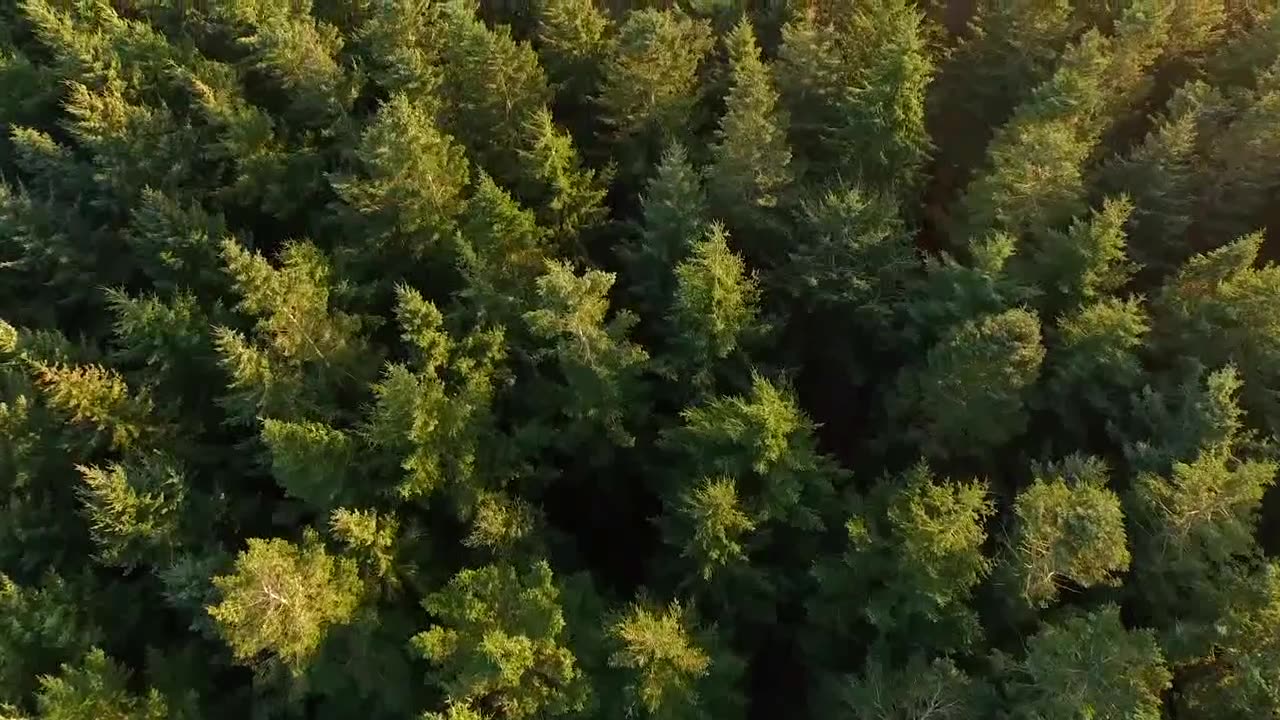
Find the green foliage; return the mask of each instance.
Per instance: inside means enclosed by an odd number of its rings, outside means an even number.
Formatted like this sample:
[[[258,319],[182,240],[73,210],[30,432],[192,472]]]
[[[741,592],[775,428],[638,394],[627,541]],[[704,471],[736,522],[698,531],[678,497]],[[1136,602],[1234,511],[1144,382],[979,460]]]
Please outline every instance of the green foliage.
[[[1025,309],[1014,309],[965,322],[951,331],[927,353],[923,367],[905,371],[899,382],[901,399],[913,404],[920,422],[912,431],[929,455],[942,457],[957,455],[982,455],[1011,440],[1024,430],[1026,421],[1025,393],[1038,377],[1045,355],[1038,317]]]
[[[60,674],[42,677],[37,702],[40,718],[48,720],[162,720],[171,717],[165,698],[153,689],[145,697],[138,697],[130,693],[127,686],[128,678],[127,672],[106,656],[102,650],[95,648],[84,656],[79,665],[64,664]]]
[[[636,317],[624,310],[609,318],[608,293],[615,279],[614,274],[593,270],[577,275],[569,264],[547,262],[545,273],[537,279],[537,308],[526,313],[524,318],[532,333],[549,344],[546,354],[554,359],[565,382],[558,393],[560,412],[575,425],[602,425],[614,442],[625,445],[634,441],[626,428],[626,414],[639,390],[638,375],[649,358],[643,348],[626,339]]]
[[[391,235],[390,239],[403,244],[412,255],[428,253],[449,232],[453,222],[463,209],[463,195],[468,177],[468,163],[461,149],[438,128],[429,109],[402,94],[395,94],[380,108],[374,121],[367,126],[354,150],[356,162],[351,174],[334,178],[334,189],[345,203],[366,219],[365,233],[374,234],[369,240]]]
[[[933,72],[923,27],[923,14],[911,3],[900,0],[876,0],[847,11],[803,13],[783,27],[778,67],[780,88],[793,121],[792,140],[815,179],[845,181],[884,193],[910,195],[920,184],[919,174],[931,147],[924,125],[924,94]]]
[[[102,559],[106,564],[130,567],[140,562],[162,565],[181,538],[183,502],[186,489],[182,472],[163,456],[141,457],[127,465],[113,464],[108,469],[80,466],[84,484],[81,492],[93,537],[99,545]]]
[[[1043,606],[1057,599],[1061,583],[1068,582],[1083,587],[1118,584],[1117,575],[1128,569],[1130,554],[1126,543],[1124,519],[1119,497],[1107,487],[1107,469],[1097,458],[1073,458],[1059,466],[1044,468],[1030,485],[1020,493],[1014,505],[1016,520],[1011,538],[1009,568],[1019,595],[1024,601]]]
[[[589,693],[571,650],[564,645],[565,622],[550,567],[541,560],[522,573],[508,565],[492,565],[458,572],[443,589],[428,596],[423,605],[437,619],[435,624],[412,639],[415,647],[433,666],[430,676],[442,687],[447,702],[479,714],[496,714],[511,718],[564,716],[582,709]]]
[[[942,658],[929,662],[915,654],[902,669],[888,668],[875,657],[869,658],[864,675],[844,679],[829,690],[832,716],[838,718],[876,718],[910,720],[933,718],[940,720],[959,720],[976,716],[982,706],[982,689],[978,683],[956,667],[949,659]]]
[[[891,319],[893,305],[902,300],[908,278],[916,270],[917,262],[909,234],[894,204],[882,196],[865,193],[854,187],[830,192],[804,207],[802,233],[792,248],[787,263],[780,272],[790,292],[809,309],[853,317],[873,329],[879,329]]]
[[[1216,250],[1193,257],[1164,285],[1157,301],[1157,346],[1167,352],[1186,353],[1212,368],[1231,363],[1239,369],[1246,390],[1242,397],[1247,408],[1267,414],[1271,424],[1279,418],[1272,395],[1280,383],[1275,373],[1275,359],[1280,351],[1280,320],[1268,309],[1280,290],[1280,267],[1271,263],[1254,268],[1264,238],[1259,234],[1252,234]]]
[[[718,142],[712,150],[713,161],[708,170],[708,186],[716,208],[734,227],[749,227],[757,217],[760,209],[775,207],[783,201],[792,180],[790,167],[791,153],[787,140],[788,120],[785,112],[779,108],[779,98],[767,66],[760,57],[754,31],[749,21],[744,17],[725,40],[731,68],[731,82],[724,113],[717,132]]]
[[[627,713],[657,720],[699,720],[705,718],[730,718],[738,716],[740,699],[725,686],[725,680],[732,681],[741,670],[739,661],[718,647],[712,631],[696,629],[689,610],[674,602],[664,608],[636,604],[610,624],[609,634],[615,649],[608,660],[610,665],[623,671],[628,677],[625,692]]]
[[[820,634],[819,646],[831,646],[850,641],[867,626],[880,638],[902,646],[943,650],[961,648],[980,638],[981,627],[966,603],[977,584],[989,574],[993,563],[981,551],[987,537],[986,522],[995,510],[985,481],[954,482],[937,476],[922,463],[896,479],[879,481],[865,500],[857,503],[845,523],[845,548],[838,556],[820,559],[812,569],[818,588],[809,604],[810,616]],[[856,612],[847,610],[850,598],[857,598]]]
[[[1274,263],[1280,177],[1280,5],[1274,0],[983,0],[640,3],[542,0],[525,7],[475,0],[227,0],[193,3],[24,0],[0,4],[0,710],[2,718],[421,720],[848,718],[1047,720],[1270,717],[1280,712],[1280,586],[1275,565],[1280,271]]]
[[[689,257],[674,267],[676,285],[671,314],[673,355],[677,371],[699,383],[709,382],[713,365],[741,348],[743,341],[759,331],[758,310],[760,290],[755,278],[748,274],[744,261],[729,248],[727,235],[721,226],[712,224],[703,239],[692,246]]]
[[[329,554],[312,533],[300,546],[281,539],[250,539],[246,549],[237,556],[231,573],[212,577],[220,601],[206,609],[231,649],[239,663],[255,663],[267,656],[278,660],[295,672],[301,672],[317,651],[330,630],[351,621],[360,603],[362,591],[354,562]]]
[[[406,340],[415,350],[414,368],[393,362],[385,367],[382,380],[372,386],[375,401],[362,428],[371,445],[395,460],[404,473],[394,491],[403,498],[427,496],[448,481],[465,488],[477,471],[477,458],[486,434],[488,411],[495,388],[497,373],[505,354],[500,330],[478,329],[457,342],[442,327],[443,317],[435,306],[410,287],[399,286],[396,312]]]
[[[56,575],[49,575],[37,586],[23,587],[6,576],[0,575],[0,694],[0,702],[20,703],[39,688],[38,679],[56,671],[61,663],[80,658],[101,641],[102,634],[77,607],[73,588]]]
[[[699,70],[704,58],[714,46],[707,21],[691,17],[678,10],[659,10],[646,8],[631,12],[619,30],[615,51],[606,61],[599,100],[603,118],[614,134],[616,142],[631,146],[632,163],[647,162],[654,150],[672,141],[685,141],[696,124],[691,118],[700,95]],[[624,170],[633,173],[638,169],[624,163]]]
[[[1161,41],[1167,31],[1167,5],[1143,1],[1128,7],[1112,39],[1092,29],[1066,52],[1054,75],[1039,85],[1008,122],[997,131],[988,153],[990,166],[974,178],[965,191],[960,208],[959,244],[998,230],[1020,236],[1030,231],[1049,231],[1082,212],[1085,199],[1084,164],[1111,123],[1117,120],[1116,111],[1144,86],[1146,68],[1158,57]]]
[[[1162,653],[1150,630],[1127,630],[1121,623],[1118,607],[1111,605],[1090,613],[1046,626],[1027,642],[1026,657],[1008,662],[1005,690],[1011,698],[1012,718],[1066,719],[1082,717],[1155,720],[1161,717],[1161,693],[1169,686],[1171,677],[1164,665]]]

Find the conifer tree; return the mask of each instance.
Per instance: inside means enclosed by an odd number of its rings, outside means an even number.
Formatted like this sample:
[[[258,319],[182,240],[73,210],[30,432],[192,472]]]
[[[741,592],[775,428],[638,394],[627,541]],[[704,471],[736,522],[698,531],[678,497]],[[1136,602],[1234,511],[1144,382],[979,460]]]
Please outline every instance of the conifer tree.
[[[995,510],[984,481],[957,482],[938,477],[922,462],[897,478],[880,480],[865,501],[857,502],[845,523],[845,549],[836,556],[819,559],[812,571],[818,586],[808,605],[820,648],[839,648],[869,628],[875,637],[897,646],[948,652],[980,640],[982,629],[966,603],[975,587],[991,571],[991,561],[983,555],[982,546],[987,536],[985,523]],[[846,611],[850,598],[858,598],[859,612]]]
[[[628,675],[624,692],[627,713],[656,720],[696,720],[740,717],[742,700],[731,686],[742,670],[741,662],[717,642],[714,629],[694,628],[691,613],[676,601],[664,608],[636,604],[612,623],[609,633],[615,648],[609,659],[609,664]]]
[[[615,52],[606,62],[599,100],[603,118],[612,131],[616,142],[624,152],[621,169],[625,177],[636,177],[658,152],[670,143],[688,140],[699,124],[694,112],[700,97],[700,68],[713,43],[708,22],[688,16],[678,9],[661,11],[647,8],[630,13],[620,29]]]
[[[0,575],[0,626],[0,707],[23,704],[39,687],[38,679],[55,673],[62,663],[74,661],[89,653],[102,639],[102,633],[77,605],[74,587],[55,574],[49,573],[38,585],[26,586],[19,585],[7,576]]]
[[[1275,372],[1276,354],[1280,349],[1280,319],[1267,309],[1280,291],[1280,267],[1270,263],[1254,268],[1264,237],[1255,233],[1213,251],[1192,257],[1165,284],[1155,305],[1156,331],[1155,346],[1170,352],[1188,354],[1212,369],[1231,363],[1238,368],[1244,385],[1243,404],[1253,411],[1265,413],[1271,428],[1279,418],[1272,393],[1280,384]]]
[[[1151,325],[1146,309],[1137,298],[1123,299],[1108,297],[1060,317],[1052,334],[1045,362],[1045,387],[1046,401],[1069,428],[1078,433],[1084,432],[1090,424],[1091,412],[1111,416],[1120,415],[1126,399],[1144,377],[1140,354]]]
[[[930,455],[937,457],[958,456],[981,456],[1017,436],[1026,426],[1026,391],[1038,378],[1045,355],[1039,321],[1035,314],[1023,309],[1014,309],[968,321],[955,328],[927,353],[922,367],[903,371],[899,381],[899,394],[891,399],[891,409],[898,413],[915,412],[920,420],[913,434]]]
[[[433,665],[430,676],[441,684],[448,705],[463,707],[480,716],[495,715],[512,718],[568,716],[583,708],[589,692],[573,654],[564,644],[565,621],[550,567],[542,560],[522,573],[509,565],[494,565],[460,571],[446,586],[423,601],[424,606],[437,620],[431,627],[413,638],[413,645]]]
[[[889,195],[908,196],[919,186],[919,172],[931,149],[924,124],[925,91],[934,70],[925,44],[922,13],[912,4],[901,0],[878,0],[847,12],[806,12],[782,28],[783,44],[779,54],[779,85],[792,119],[794,145],[815,180],[853,183]]]
[[[1112,39],[1092,29],[1065,53],[1054,75],[1041,84],[998,131],[989,149],[989,167],[977,174],[966,189],[959,208],[958,243],[999,230],[1020,236],[1028,232],[1055,228],[1081,212],[1085,198],[1084,165],[1107,128],[1117,119],[1117,113],[1144,85],[1146,68],[1158,57],[1161,41],[1167,34],[1167,7],[1157,3],[1136,3],[1127,9]]]
[[[606,220],[609,211],[604,202],[613,173],[611,164],[601,171],[587,168],[580,157],[568,132],[557,126],[548,110],[543,108],[534,113],[525,125],[518,153],[522,179],[522,196],[538,210],[539,220],[555,234],[561,251],[583,254],[584,234],[596,229]]]
[[[1074,457],[1060,465],[1046,467],[1039,471],[1033,483],[1019,494],[1014,505],[1015,521],[1010,544],[1009,572],[1023,601],[1043,607],[1057,599],[1061,583],[1068,582],[1082,587],[1117,584],[1117,575],[1128,569],[1130,555],[1125,536],[1124,519],[1119,497],[1107,487],[1107,468],[1098,458]]]
[[[641,218],[633,240],[621,251],[622,257],[627,267],[633,301],[645,316],[659,316],[668,307],[675,288],[672,268],[685,259],[694,243],[702,237],[711,218],[709,203],[701,179],[691,164],[683,146],[677,143],[669,146],[665,151],[641,198]]]
[[[102,650],[94,648],[76,665],[64,664],[59,674],[42,677],[36,703],[40,718],[51,720],[161,720],[172,717],[165,698],[154,689],[141,698],[132,694],[128,687],[128,673],[104,654]]]
[[[169,459],[157,455],[140,458],[125,465],[113,464],[108,468],[80,466],[84,483],[81,492],[93,537],[99,546],[102,559],[106,564],[130,567],[140,563],[164,565],[183,535],[182,518],[185,485],[182,473]]]
[[[769,68],[762,60],[751,23],[744,16],[725,39],[730,64],[731,84],[717,133],[718,142],[712,150],[713,160],[708,169],[708,188],[717,213],[733,228],[746,229],[759,224],[761,210],[775,207],[783,203],[791,181],[791,153],[788,143],[788,118],[779,105],[779,98]]]
[[[962,180],[981,163],[983,151],[994,132],[1007,121],[1015,109],[1039,85],[1052,75],[1056,61],[1078,31],[1080,23],[1067,0],[1027,0],[1016,2],[981,0],[976,3],[967,27],[957,46],[940,66],[937,81],[930,87],[929,120],[938,149],[939,164],[947,173],[942,178]]]
[[[695,384],[704,385],[711,381],[715,364],[726,359],[760,331],[759,311],[760,291],[757,281],[747,272],[744,261],[729,248],[727,235],[721,226],[712,224],[704,238],[692,246],[689,258],[674,267],[676,286],[671,310],[673,370],[682,376],[691,377]]]
[[[447,485],[463,508],[476,501],[474,482],[490,468],[484,462],[485,450],[495,451],[489,411],[505,355],[502,331],[492,328],[478,328],[456,341],[443,327],[444,317],[436,307],[411,288],[399,286],[396,313],[405,340],[413,349],[413,364],[387,363],[381,381],[373,385],[374,403],[361,431],[373,448],[397,467],[400,480],[393,486],[395,494],[403,498],[424,498]],[[313,443],[309,452],[334,450],[349,458],[356,447],[339,433],[324,431],[325,443]],[[338,488],[322,488],[332,494]]]
[[[430,109],[402,94],[396,94],[385,103],[363,133],[354,153],[358,162],[356,172],[334,178],[334,188],[343,201],[366,220],[358,230],[367,237],[364,242],[379,241],[374,247],[389,243],[401,245],[411,257],[425,255],[450,234],[455,220],[462,210],[464,191],[468,178],[468,164],[462,150],[436,124]]]
[[[510,148],[519,147],[524,127],[551,98],[551,92],[535,52],[529,44],[512,38],[509,26],[488,27],[474,14],[472,2],[457,0],[444,5],[439,40],[444,79],[441,88],[446,127],[467,149],[476,162],[498,178],[508,181],[519,177]]]
[[[605,430],[613,442],[628,446],[635,440],[627,428],[627,417],[642,396],[639,374],[649,359],[646,351],[626,338],[636,318],[625,310],[616,313],[610,319],[608,293],[615,279],[614,274],[593,270],[577,275],[569,264],[548,262],[545,271],[536,281],[538,297],[536,308],[524,314],[524,318],[531,332],[547,344],[545,355],[554,359],[565,383],[552,391],[551,407],[559,408],[558,414],[568,418],[570,426],[562,429],[570,441],[581,433],[590,433],[593,427]]]
[[[312,531],[299,546],[283,539],[250,539],[246,549],[240,552],[230,573],[211,578],[220,600],[206,609],[239,663],[253,664],[267,657],[275,658],[295,673],[302,673],[332,628],[350,622],[360,603],[363,591],[354,562],[329,554]]]
[[[890,668],[877,656],[869,656],[864,674],[841,679],[827,693],[831,716],[839,718],[935,718],[939,720],[961,720],[975,716],[983,706],[985,690],[979,682],[968,676],[949,659],[941,658],[929,662],[919,655],[913,655],[903,668]]]
[[[1128,253],[1150,273],[1162,275],[1173,270],[1189,256],[1190,243],[1186,242],[1203,191],[1204,175],[1199,163],[1202,120],[1221,100],[1209,86],[1193,81],[1179,88],[1169,103],[1165,113],[1140,144],[1124,157],[1115,159],[1101,169],[1099,183],[1111,191],[1122,192],[1132,199],[1134,208],[1127,226]]]
[[[538,22],[536,44],[541,59],[551,80],[557,85],[558,94],[571,108],[580,109],[582,99],[595,95],[600,83],[604,62],[614,50],[613,46],[615,29],[609,16],[593,2],[586,0],[542,0],[537,7]]]
[[[1121,622],[1118,607],[1110,604],[1097,611],[1046,626],[1027,642],[1026,658],[1008,662],[1005,690],[1010,699],[1012,716],[1018,718],[1068,719],[1088,715],[1098,718],[1156,720],[1161,717],[1161,695],[1170,684],[1170,672],[1165,668],[1162,652],[1150,630],[1127,630]]]
[[[329,307],[332,289],[331,266],[321,250],[309,242],[288,242],[280,253],[280,268],[273,267],[267,259],[229,238],[222,243],[223,262],[240,298],[236,309],[256,320],[252,338],[225,326],[215,329],[215,341],[224,370],[232,377],[224,403],[235,420],[252,425],[260,415],[281,418],[326,416],[334,411],[324,406],[333,400],[328,394],[344,383],[365,373],[363,355],[368,349],[359,335],[362,323],[358,317]]]
[[[812,311],[856,320],[865,327],[880,331],[891,320],[894,305],[902,300],[911,275],[918,266],[909,233],[894,203],[884,197],[849,187],[832,191],[803,207],[803,225],[785,263],[778,273],[790,294]]]

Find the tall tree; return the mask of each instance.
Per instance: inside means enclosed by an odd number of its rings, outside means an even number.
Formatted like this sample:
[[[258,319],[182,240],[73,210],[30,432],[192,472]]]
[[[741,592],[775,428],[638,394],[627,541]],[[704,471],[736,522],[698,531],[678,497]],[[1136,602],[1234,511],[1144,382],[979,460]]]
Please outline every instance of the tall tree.
[[[792,181],[787,115],[779,106],[778,92],[774,87],[770,69],[761,58],[754,31],[749,20],[744,17],[725,39],[729,57],[731,81],[724,114],[721,118],[717,134],[718,141],[712,150],[713,160],[708,169],[708,187],[716,212],[725,219],[731,229],[748,229],[761,224],[761,211],[782,204]]]
[[[914,4],[901,0],[878,0],[852,9],[827,12],[816,7],[789,22],[782,30],[783,44],[779,52],[779,85],[792,119],[792,140],[808,172],[817,181],[843,181],[888,194],[910,197],[921,181],[919,174],[931,148],[924,122],[925,92],[933,71],[923,28],[923,15]]]

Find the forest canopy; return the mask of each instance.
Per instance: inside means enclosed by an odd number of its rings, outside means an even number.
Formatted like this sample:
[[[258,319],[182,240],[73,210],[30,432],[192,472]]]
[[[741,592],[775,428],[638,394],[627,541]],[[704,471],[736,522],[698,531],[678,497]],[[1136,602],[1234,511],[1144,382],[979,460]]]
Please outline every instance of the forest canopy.
[[[618,720],[1264,720],[1280,713],[1280,264],[1280,3],[1270,0],[675,0],[668,2],[409,0],[0,0],[0,717],[4,720]]]

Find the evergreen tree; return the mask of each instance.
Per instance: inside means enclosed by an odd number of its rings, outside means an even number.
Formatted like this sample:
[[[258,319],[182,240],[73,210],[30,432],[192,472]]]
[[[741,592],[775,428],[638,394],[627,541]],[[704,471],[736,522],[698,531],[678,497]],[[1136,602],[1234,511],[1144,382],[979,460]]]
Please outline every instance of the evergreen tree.
[[[701,64],[714,45],[706,20],[695,19],[678,10],[658,10],[645,8],[630,13],[620,29],[615,52],[606,62],[599,100],[602,114],[622,152],[624,177],[635,177],[659,150],[672,142],[687,140],[700,123],[693,115],[700,98],[699,84]]]
[[[1119,497],[1107,487],[1107,468],[1098,458],[1075,457],[1058,466],[1050,466],[1040,471],[1032,484],[1020,493],[1014,505],[1015,521],[1010,544],[1009,571],[1023,600],[1034,605],[1044,606],[1057,599],[1061,583],[1068,582],[1082,587],[1117,584],[1117,575],[1128,569],[1130,554],[1126,542],[1123,514]]]
[[[207,608],[220,634],[232,650],[237,661],[248,664],[260,661],[266,656],[276,659],[296,673],[300,673],[317,651],[332,628],[350,622],[361,601],[362,590],[354,562],[329,554],[314,533],[309,533],[300,546],[281,539],[250,539],[246,549],[237,556],[231,574],[213,576],[212,581],[220,600]]]
[[[893,647],[945,652],[961,649],[981,640],[982,629],[974,612],[965,604],[976,586],[989,574],[992,564],[981,552],[987,536],[985,524],[995,510],[985,481],[954,482],[937,476],[922,462],[897,478],[880,480],[865,500],[857,501],[845,525],[845,548],[840,554],[816,561],[812,572],[818,586],[808,605],[818,644],[828,652],[860,637],[864,628]],[[856,610],[850,612],[850,598],[857,598]]]
[[[701,630],[693,627],[691,614],[677,602],[663,608],[636,604],[624,615],[620,615],[608,630],[616,648],[609,658],[609,664],[628,675],[624,693],[628,713],[658,720],[693,720],[740,717],[742,700],[732,686],[742,671],[741,662],[716,642],[714,630]]]
[[[929,350],[921,367],[904,371],[899,380],[898,396],[891,398],[891,410],[908,418],[914,413],[918,423],[910,432],[931,456],[982,456],[1017,436],[1025,427],[1027,418],[1026,395],[1028,389],[1038,378],[1045,355],[1039,321],[1035,314],[1023,309],[1012,309],[999,314],[983,316],[959,325]]]
[[[1157,3],[1137,3],[1128,8],[1118,25],[1114,39],[1091,30],[1067,51],[1053,76],[1037,87],[1029,99],[1020,105],[1008,122],[998,130],[989,149],[990,165],[971,180],[959,206],[958,244],[998,229],[1019,236],[1029,232],[1050,229],[1081,213],[1085,199],[1084,164],[1117,114],[1144,86],[1146,69],[1159,56],[1160,43],[1167,33],[1167,7]]]
[[[729,248],[727,235],[721,226],[712,224],[704,239],[693,245],[689,258],[674,267],[676,286],[671,312],[673,369],[679,376],[692,378],[695,384],[705,385],[711,381],[715,364],[726,359],[762,329],[758,318],[760,291],[755,278],[748,274],[743,260]]]
[[[494,565],[460,571],[445,587],[427,597],[423,604],[438,622],[412,639],[416,649],[434,665],[430,676],[441,684],[448,705],[461,707],[481,717],[494,714],[508,718],[553,717],[572,714],[584,707],[589,689],[571,651],[562,644],[565,623],[552,573],[546,562],[538,562],[522,573],[508,565]],[[452,718],[459,710],[449,710]]]
[[[934,71],[925,42],[922,13],[912,4],[901,0],[878,0],[848,11],[814,11],[801,14],[782,28],[783,45],[779,53],[779,85],[792,119],[794,145],[816,181],[843,181],[888,194],[908,196],[919,186],[919,172],[931,149],[924,124],[925,91]]]
[[[1018,660],[1004,660],[1008,665],[1004,689],[1011,701],[1011,716],[1018,718],[1068,719],[1083,715],[1099,718],[1156,720],[1161,717],[1161,695],[1170,683],[1170,673],[1165,667],[1161,651],[1150,630],[1128,630],[1121,624],[1118,607],[1110,604],[1095,612],[1047,625],[1027,642],[1026,657]]]
[[[788,118],[779,107],[778,93],[774,88],[768,66],[762,61],[752,25],[744,17],[725,40],[730,62],[731,83],[724,113],[717,132],[718,142],[712,151],[713,160],[708,169],[708,188],[718,214],[725,218],[731,228],[748,228],[760,224],[761,210],[775,207],[784,201],[792,180],[790,167],[791,153],[788,143]]]
[[[1252,411],[1265,413],[1270,427],[1280,418],[1274,405],[1273,392],[1280,381],[1275,375],[1275,357],[1280,348],[1280,329],[1276,315],[1267,309],[1280,291],[1280,268],[1272,263],[1254,268],[1263,240],[1261,234],[1252,234],[1216,250],[1192,257],[1165,284],[1155,305],[1155,345],[1166,352],[1185,353],[1211,368],[1231,364],[1238,368],[1244,384],[1243,404]]]

